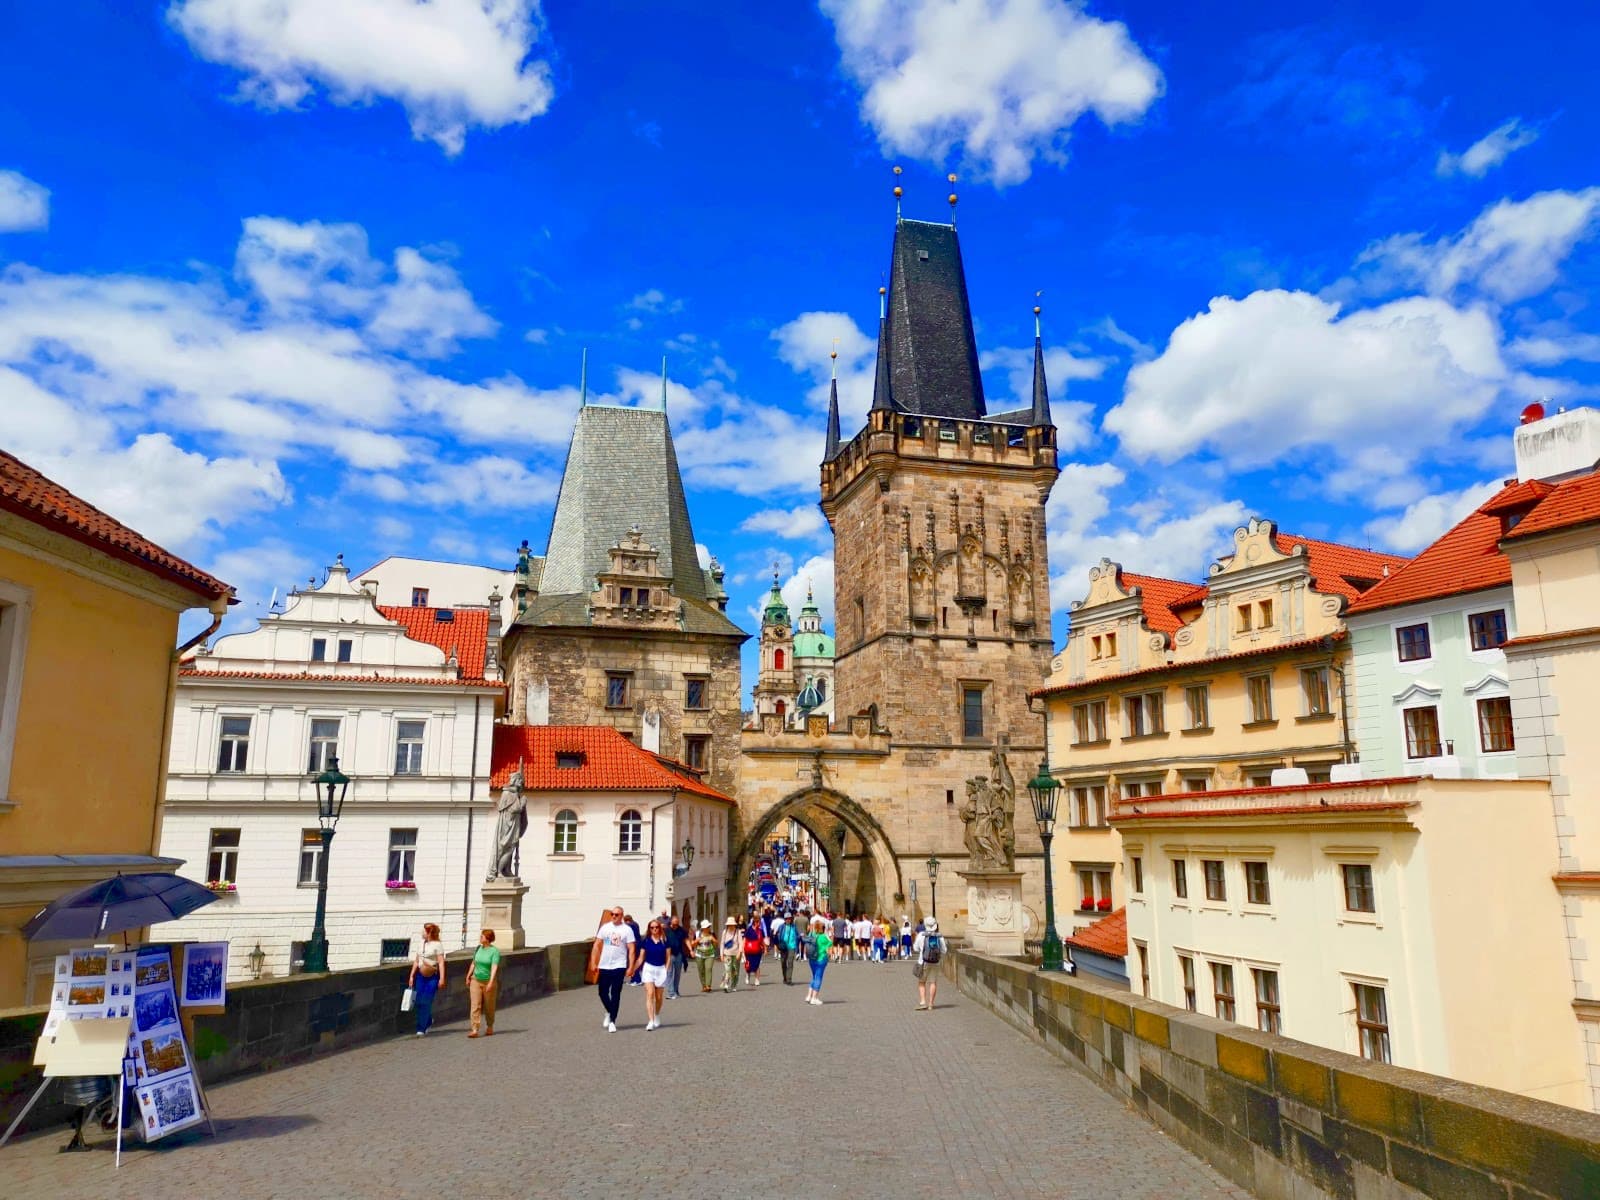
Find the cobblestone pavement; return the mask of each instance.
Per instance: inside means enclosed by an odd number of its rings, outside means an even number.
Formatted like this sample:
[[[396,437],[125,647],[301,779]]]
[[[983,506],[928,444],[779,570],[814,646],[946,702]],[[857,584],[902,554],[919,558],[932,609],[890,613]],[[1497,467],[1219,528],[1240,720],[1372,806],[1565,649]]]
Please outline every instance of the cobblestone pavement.
[[[662,1029],[644,1031],[643,988],[625,988],[620,1032],[607,1034],[593,990],[558,995],[503,1010],[493,1039],[468,1040],[464,1024],[441,1026],[425,1037],[377,1043],[211,1089],[219,1136],[189,1131],[127,1153],[115,1177],[109,1141],[96,1134],[97,1152],[60,1157],[65,1131],[47,1131],[0,1150],[0,1193],[7,1197],[304,1197],[559,1197],[946,1196],[1145,1198],[1152,1200],[1246,1196],[1130,1110],[945,984],[934,1012],[914,1012],[915,989],[907,965],[850,963],[829,967],[821,1008],[803,1004],[804,986],[783,987],[774,963],[762,987],[668,1001]]]

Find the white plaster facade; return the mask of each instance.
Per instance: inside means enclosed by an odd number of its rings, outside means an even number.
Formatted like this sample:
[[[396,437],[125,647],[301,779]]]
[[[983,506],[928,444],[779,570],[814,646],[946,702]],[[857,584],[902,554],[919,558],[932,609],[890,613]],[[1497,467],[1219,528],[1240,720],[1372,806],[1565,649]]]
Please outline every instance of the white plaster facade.
[[[515,615],[513,595],[516,579],[515,570],[390,555],[354,577],[356,585],[376,584],[376,603],[395,606],[443,607],[484,606],[492,592],[500,595],[500,624],[495,632],[502,631]]]
[[[339,564],[320,588],[292,594],[285,612],[265,618],[255,631],[226,637],[185,664],[177,685],[161,852],[185,859],[181,873],[202,882],[226,879],[238,889],[176,923],[156,928],[152,936],[231,941],[230,975],[248,977],[250,951],[259,943],[268,975],[288,973],[314,922],[318,844],[317,802],[310,779],[331,750],[351,781],[328,861],[327,931],[333,970],[377,964],[387,941],[415,945],[423,921],[439,923],[447,947],[475,941],[480,885],[487,870],[494,821],[488,779],[494,720],[504,706],[492,633],[485,644],[482,602],[474,632],[467,609],[438,624],[440,646],[408,636],[405,626],[377,611],[372,587],[356,587]],[[334,735],[313,763],[313,737]],[[487,659],[484,677],[469,673]]]

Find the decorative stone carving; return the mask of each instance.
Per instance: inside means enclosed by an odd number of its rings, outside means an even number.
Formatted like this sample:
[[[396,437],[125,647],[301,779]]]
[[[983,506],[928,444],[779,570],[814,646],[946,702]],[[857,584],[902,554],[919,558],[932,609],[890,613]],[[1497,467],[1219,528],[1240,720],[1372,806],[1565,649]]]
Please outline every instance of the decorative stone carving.
[[[991,774],[967,779],[967,799],[959,814],[964,823],[964,837],[969,856],[969,871],[1008,870],[1014,865],[1015,840],[1014,821],[1015,785],[1004,754],[996,748],[990,755]]]

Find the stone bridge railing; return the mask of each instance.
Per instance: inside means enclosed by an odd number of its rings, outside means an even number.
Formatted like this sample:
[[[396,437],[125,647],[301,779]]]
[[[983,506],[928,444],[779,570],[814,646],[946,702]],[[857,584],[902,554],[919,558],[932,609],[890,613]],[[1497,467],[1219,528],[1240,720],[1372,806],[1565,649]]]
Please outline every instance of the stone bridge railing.
[[[275,1067],[370,1040],[406,1033],[414,1028],[414,1016],[398,1009],[410,967],[403,963],[313,975],[295,975],[229,985],[225,1013],[195,1018],[194,1055],[202,1081],[208,1085],[237,1075]],[[582,986],[589,941],[509,952],[502,957],[499,1003],[503,1006]],[[46,1009],[13,1010],[0,1016],[0,1132],[7,1126],[37,1087],[41,1077],[31,1061]],[[470,1003],[465,986],[468,953],[447,959],[447,988],[437,996],[434,1009],[437,1022],[467,1017]],[[66,1118],[66,1109],[50,1101],[54,1091],[29,1113],[25,1128],[41,1128]]]
[[[1391,1200],[1419,1196],[1507,1200],[1567,1200],[1600,1196],[1600,1116],[1487,1088],[1379,1064],[1174,1008],[1089,979],[1042,974],[1030,965],[962,950],[946,959],[962,993],[1092,1076],[1103,1088],[1129,1102],[1170,1136],[1264,1200],[1299,1200],[1314,1195]]]

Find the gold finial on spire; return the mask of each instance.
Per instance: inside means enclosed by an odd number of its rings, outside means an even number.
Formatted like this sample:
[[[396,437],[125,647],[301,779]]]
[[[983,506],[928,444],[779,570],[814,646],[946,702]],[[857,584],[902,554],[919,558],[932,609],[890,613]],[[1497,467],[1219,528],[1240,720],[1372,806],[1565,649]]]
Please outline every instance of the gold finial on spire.
[[[952,227],[955,227],[956,208],[958,201],[958,195],[952,190],[948,197],[948,202],[951,208],[951,219]],[[953,173],[951,173],[946,176],[948,181],[953,186],[957,181],[957,176]]]
[[[836,336],[833,340],[833,348],[830,354],[830,359],[832,360],[831,371],[831,377],[836,380],[837,376],[837,364],[838,352],[837,347],[840,339]]]
[[[887,290],[885,286],[880,285],[878,290],[880,301],[880,320],[886,319],[886,294]]]
[[[901,219],[901,205],[903,194],[903,190],[899,183],[899,178],[902,174],[902,168],[898,165],[893,166],[893,173],[896,178],[896,184],[892,191],[896,201],[896,217],[897,221]]]

